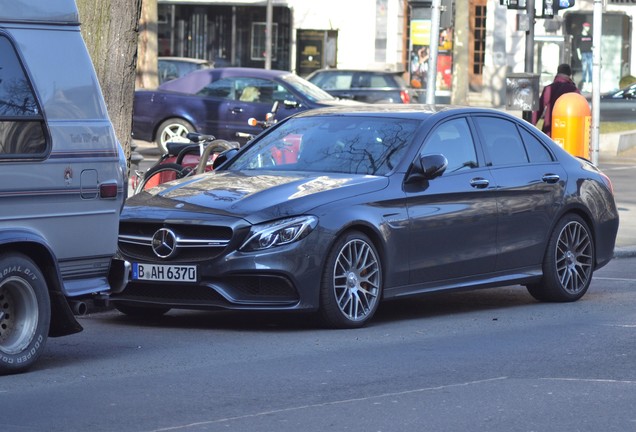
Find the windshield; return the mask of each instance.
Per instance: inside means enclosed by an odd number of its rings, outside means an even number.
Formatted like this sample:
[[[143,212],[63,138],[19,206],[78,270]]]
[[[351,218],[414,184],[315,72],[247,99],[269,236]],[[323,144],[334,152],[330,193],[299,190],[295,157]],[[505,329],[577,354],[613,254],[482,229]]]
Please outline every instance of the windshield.
[[[333,100],[337,99],[328,93],[315,85],[296,75],[288,74],[282,78],[297,91],[302,94],[310,100],[314,102],[316,101]]]
[[[326,172],[350,174],[385,175],[395,168],[400,161],[412,139],[420,121],[391,118],[383,118],[364,116],[318,116],[291,118],[256,141],[233,161],[227,169],[232,170],[260,170]]]

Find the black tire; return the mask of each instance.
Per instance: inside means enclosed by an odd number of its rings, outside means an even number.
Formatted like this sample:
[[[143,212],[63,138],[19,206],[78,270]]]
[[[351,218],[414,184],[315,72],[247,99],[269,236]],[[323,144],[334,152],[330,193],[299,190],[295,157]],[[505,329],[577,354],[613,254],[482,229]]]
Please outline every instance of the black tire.
[[[43,351],[48,337],[51,312],[49,295],[47,285],[43,275],[38,266],[29,258],[21,254],[16,253],[0,256],[0,375],[14,373],[23,372],[31,368]]]
[[[167,153],[166,142],[181,140],[184,142],[191,142],[187,138],[187,134],[191,132],[196,132],[194,126],[185,120],[177,118],[171,118],[161,123],[157,130],[155,141],[158,148],[161,152],[163,154]]]
[[[117,310],[126,315],[137,318],[157,318],[162,316],[172,308],[165,306],[137,306],[126,303],[118,302],[114,302],[114,305]]]
[[[580,299],[587,291],[592,280],[595,258],[594,254],[595,250],[594,241],[587,223],[580,216],[573,214],[567,214],[559,221],[552,232],[545,255],[543,265],[543,278],[539,283],[526,286],[529,292],[536,300],[550,302],[571,302]]]
[[[157,165],[148,169],[135,189],[135,194],[139,193],[145,190],[156,186],[159,184],[182,178],[191,172],[191,170],[174,163],[166,163]]]
[[[327,258],[321,281],[320,302],[320,314],[322,321],[326,326],[334,328],[358,328],[364,326],[374,315],[380,302],[382,294],[382,267],[379,255],[371,240],[365,235],[359,232],[352,231],[341,236],[334,244]]]

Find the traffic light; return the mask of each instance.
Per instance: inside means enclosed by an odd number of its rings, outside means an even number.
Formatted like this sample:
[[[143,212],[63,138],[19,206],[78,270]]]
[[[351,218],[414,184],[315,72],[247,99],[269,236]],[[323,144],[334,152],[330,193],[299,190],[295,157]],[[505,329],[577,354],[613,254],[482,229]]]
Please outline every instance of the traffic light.
[[[575,5],[575,0],[542,0],[542,5],[541,18],[553,18],[557,14],[560,9],[566,9],[571,7]]]

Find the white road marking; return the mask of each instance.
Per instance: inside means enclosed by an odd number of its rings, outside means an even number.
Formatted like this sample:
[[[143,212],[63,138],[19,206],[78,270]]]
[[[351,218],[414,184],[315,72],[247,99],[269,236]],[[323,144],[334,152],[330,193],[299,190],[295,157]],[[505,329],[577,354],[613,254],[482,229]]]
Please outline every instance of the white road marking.
[[[352,402],[367,401],[378,398],[391,397],[429,391],[439,390],[443,389],[466,386],[508,379],[508,377],[498,377],[488,379],[431,387],[409,390],[401,392],[389,393],[366,397],[335,401],[309,405],[293,407],[251,414],[201,422],[191,423],[190,424],[164,428],[154,430],[153,432],[158,432],[171,431],[206,425],[269,415],[318,407],[350,403]]]

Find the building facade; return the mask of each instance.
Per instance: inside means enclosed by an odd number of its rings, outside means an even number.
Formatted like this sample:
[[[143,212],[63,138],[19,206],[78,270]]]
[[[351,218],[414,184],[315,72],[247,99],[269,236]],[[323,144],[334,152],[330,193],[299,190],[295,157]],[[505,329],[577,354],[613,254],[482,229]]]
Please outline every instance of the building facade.
[[[273,15],[271,68],[289,70],[304,76],[316,69],[328,67],[390,70],[403,73],[412,86],[425,89],[427,79],[436,79],[436,96],[461,95],[453,101],[460,103],[474,102],[494,106],[505,105],[506,75],[525,71],[526,32],[523,27],[524,10],[515,10],[501,4],[511,0],[442,0],[437,71],[434,75],[428,72],[427,58],[431,42],[431,0],[271,0]],[[201,58],[213,61],[217,67],[228,66],[265,67],[265,40],[267,0],[158,0],[158,52],[161,57],[169,55]],[[581,48],[588,49],[581,41],[585,22],[592,25],[593,0],[576,0],[575,7],[560,11],[553,19],[541,18],[542,0],[535,0],[538,11],[534,31],[535,35],[533,72],[539,74],[541,85],[550,83],[560,62],[572,63],[575,79],[583,89],[584,80]],[[616,3],[604,7],[603,22],[601,92],[615,89],[624,75],[636,75],[633,63],[636,47],[632,42],[632,18],[636,10],[631,4],[621,5],[621,0],[605,0]],[[515,4],[525,4],[525,0],[514,0]]]

